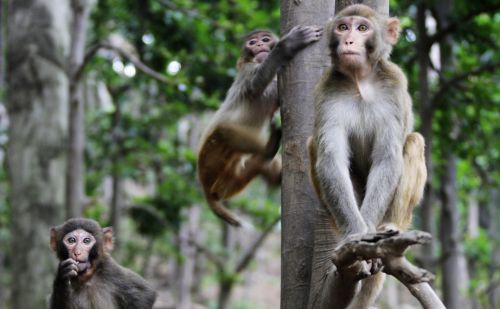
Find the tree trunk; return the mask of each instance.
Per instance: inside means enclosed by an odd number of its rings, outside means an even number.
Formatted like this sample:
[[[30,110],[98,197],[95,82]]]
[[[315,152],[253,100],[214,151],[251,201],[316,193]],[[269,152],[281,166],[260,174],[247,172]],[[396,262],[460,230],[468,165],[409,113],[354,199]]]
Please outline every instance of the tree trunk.
[[[309,161],[306,149],[306,140],[312,134],[313,118],[312,91],[322,72],[331,63],[325,35],[322,40],[309,47],[305,51],[298,54],[279,76],[279,87],[283,133],[282,218],[282,263],[281,308],[287,309],[300,308],[306,308],[310,289],[313,253],[314,231],[315,226],[314,217],[315,210],[319,206],[308,177]],[[333,16],[334,6],[334,1],[319,0],[315,1],[282,0],[281,5],[281,33],[284,34],[297,24],[312,25],[324,25],[329,17]]]
[[[70,79],[69,92],[70,99],[69,106],[69,116],[68,157],[66,175],[66,214],[67,218],[76,217],[82,216],[82,206],[84,198],[84,147],[85,143],[84,106],[83,94],[80,77],[77,74],[83,64],[85,52],[86,34],[89,15],[92,0],[72,0],[73,19],[71,31],[71,43],[69,59],[68,74]]]
[[[231,282],[228,283],[223,281],[219,283],[219,287],[218,304],[217,309],[229,309],[231,308],[230,303],[231,305],[231,294],[233,283]]]
[[[429,39],[427,34],[426,21],[427,12],[428,8],[426,2],[422,2],[417,5],[417,16],[416,20],[418,33],[417,50],[417,58],[419,70],[419,95],[420,103],[421,131],[426,143],[425,150],[426,165],[428,174],[423,198],[421,204],[421,229],[434,235],[435,227],[433,208],[433,203],[432,180],[433,176],[432,159],[432,125],[434,113],[434,109],[429,98],[429,76],[428,72],[429,64],[429,50],[426,49],[427,43]],[[422,245],[422,256],[420,257],[422,262],[422,267],[430,271],[434,270],[435,248],[434,242]]]
[[[456,176],[456,168],[457,160],[455,154],[448,154],[446,170],[442,182],[441,196],[442,202],[441,225],[441,231],[440,235],[442,248],[442,266],[443,270],[442,281],[443,300],[447,308],[454,309],[469,308],[469,305],[461,295],[467,291],[468,283],[468,274],[466,261],[463,246],[461,242],[460,227],[459,228],[460,218],[457,199]]]
[[[7,165],[10,188],[12,251],[15,255],[12,259],[12,308],[44,308],[45,299],[51,290],[51,285],[57,261],[48,244],[48,233],[51,226],[60,224],[64,217],[64,180],[66,161],[65,143],[68,129],[68,80],[64,69],[70,46],[70,26],[71,14],[68,1],[51,1],[26,0],[10,2],[7,61],[7,106],[10,122],[7,152]]]
[[[122,189],[122,176],[120,167],[123,155],[122,144],[121,120],[122,116],[122,102],[120,102],[120,94],[114,96],[115,111],[112,116],[112,131],[111,129],[112,139],[111,155],[112,161],[112,193],[110,209],[110,223],[113,228],[115,237],[115,244],[118,250],[120,249],[121,241],[120,235],[122,211],[121,207],[122,201],[121,195]]]
[[[442,268],[443,272],[442,279],[443,300],[446,307],[452,309],[469,308],[470,304],[466,300],[461,294],[466,293],[469,281],[466,261],[460,229],[460,216],[458,206],[457,177],[456,173],[457,165],[457,157],[449,146],[445,151],[445,170],[441,185],[441,194],[442,210],[441,215],[440,234],[442,250]],[[451,36],[446,36],[439,42],[441,63],[442,72],[454,71],[454,59],[452,51],[452,40]],[[453,0],[443,0],[436,3],[437,21],[440,29],[446,28],[449,23],[452,10]],[[455,119],[452,119],[452,127],[451,132],[455,132],[454,125]],[[450,106],[449,102],[445,102],[446,106]],[[445,134],[451,134],[446,129]]]
[[[180,253],[184,258],[182,266],[180,268],[180,276],[179,276],[177,309],[188,309],[192,308],[191,297],[191,292],[193,284],[196,258],[196,248],[190,242],[190,238],[197,234],[197,229],[199,226],[200,222],[201,208],[197,205],[193,205],[188,209],[185,224],[182,225],[180,233],[180,243],[179,245]]]

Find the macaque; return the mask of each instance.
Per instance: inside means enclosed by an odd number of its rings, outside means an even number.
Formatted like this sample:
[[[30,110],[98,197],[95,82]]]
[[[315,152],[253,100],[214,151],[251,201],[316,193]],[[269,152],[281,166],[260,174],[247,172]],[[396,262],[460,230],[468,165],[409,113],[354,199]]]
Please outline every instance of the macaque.
[[[239,72],[228,92],[225,100],[216,113],[203,135],[198,156],[198,175],[208,203],[213,212],[223,220],[235,226],[241,226],[240,220],[221,203],[238,193],[256,176],[261,175],[271,185],[279,185],[281,178],[281,160],[275,157],[280,145],[281,131],[270,125],[273,115],[279,106],[277,91],[276,75],[278,70],[286,65],[300,50],[320,39],[323,30],[315,26],[296,26],[280,40],[269,30],[256,30],[246,36],[238,66]],[[269,136],[266,141],[266,132]]]
[[[103,228],[94,220],[77,218],[68,220],[63,224],[50,230],[50,246],[55,251],[60,262],[53,285],[53,291],[50,298],[50,309],[87,309],[98,308],[121,309],[151,309],[156,299],[156,293],[150,285],[139,275],[117,264],[109,254],[113,247],[113,235],[111,227]]]
[[[417,133],[412,133],[413,124],[412,103],[407,88],[407,80],[398,66],[389,60],[390,53],[399,36],[399,19],[382,17],[366,5],[352,5],[339,12],[328,24],[326,32],[328,36],[333,66],[326,71],[316,87],[314,96],[315,120],[313,135],[307,143],[311,162],[311,179],[317,193],[332,217],[332,226],[341,243],[349,236],[379,231],[406,229],[411,222],[412,210],[421,199],[426,178],[423,137]],[[384,276],[380,272],[361,281],[361,288],[349,308],[368,308],[375,300],[382,287]],[[378,261],[369,261],[367,266]],[[378,272],[371,266],[372,273]]]

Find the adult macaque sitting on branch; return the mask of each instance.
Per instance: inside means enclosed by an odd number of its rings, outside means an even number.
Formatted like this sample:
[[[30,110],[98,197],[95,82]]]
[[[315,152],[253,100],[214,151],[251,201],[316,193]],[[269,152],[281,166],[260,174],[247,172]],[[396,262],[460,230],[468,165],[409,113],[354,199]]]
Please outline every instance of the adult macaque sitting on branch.
[[[53,285],[53,291],[50,298],[50,309],[93,309],[97,308],[116,309],[151,309],[156,299],[156,293],[144,279],[135,273],[117,264],[109,254],[113,246],[112,228],[101,228],[96,221],[88,219],[70,219],[60,226],[51,228],[50,233],[50,246],[55,251],[60,262]]]
[[[240,192],[256,176],[261,174],[270,185],[279,185],[281,177],[281,160],[274,158],[279,148],[281,132],[273,126],[267,142],[265,137],[269,130],[272,117],[279,106],[275,76],[278,70],[284,66],[301,50],[321,37],[322,29],[314,26],[296,26],[280,40],[269,30],[254,30],[246,36],[238,66],[239,72],[227,94],[226,99],[217,111],[202,138],[198,159],[198,175],[208,203],[213,212],[219,217],[232,225],[238,226],[242,223],[228,210],[221,203]]]
[[[399,19],[382,17],[366,5],[352,5],[339,12],[327,26],[327,30],[333,65],[323,76],[316,88],[314,97],[315,111],[315,122],[313,135],[308,144],[311,166],[311,178],[317,193],[331,215],[333,229],[342,243],[348,236],[362,234],[379,230],[406,229],[411,222],[412,210],[421,198],[426,178],[426,170],[424,156],[424,140],[420,134],[412,133],[413,125],[412,102],[407,90],[407,82],[405,76],[398,66],[389,60],[389,55],[399,36]],[[377,274],[362,280],[362,288],[349,308],[367,308],[373,303],[381,288],[384,278],[377,265],[377,260],[359,265]]]

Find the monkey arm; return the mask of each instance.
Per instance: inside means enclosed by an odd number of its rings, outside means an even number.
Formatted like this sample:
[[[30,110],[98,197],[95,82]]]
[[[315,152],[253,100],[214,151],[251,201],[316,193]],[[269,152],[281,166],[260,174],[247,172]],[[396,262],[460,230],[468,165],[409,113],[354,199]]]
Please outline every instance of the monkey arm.
[[[392,200],[401,176],[403,167],[402,146],[401,138],[395,135],[396,132],[402,132],[402,129],[395,129],[387,130],[381,134],[376,138],[372,156],[372,164],[367,181],[366,189],[366,193],[361,206],[361,214],[368,225],[369,229],[373,232],[382,221],[385,214]]]
[[[339,128],[335,128],[322,136],[322,138],[318,143],[315,169],[318,177],[319,190],[321,194],[321,198],[326,205],[342,235],[358,234],[367,232],[367,226],[358,208],[355,196],[353,184],[350,179],[349,169],[349,148],[346,133]]]
[[[252,71],[248,73],[250,75],[245,86],[248,95],[253,96],[258,95],[263,93],[266,88],[271,82],[274,78],[277,72],[281,67],[285,66],[289,62],[286,58],[283,46],[279,42],[273,50],[272,50],[270,54],[262,64],[256,65]]]

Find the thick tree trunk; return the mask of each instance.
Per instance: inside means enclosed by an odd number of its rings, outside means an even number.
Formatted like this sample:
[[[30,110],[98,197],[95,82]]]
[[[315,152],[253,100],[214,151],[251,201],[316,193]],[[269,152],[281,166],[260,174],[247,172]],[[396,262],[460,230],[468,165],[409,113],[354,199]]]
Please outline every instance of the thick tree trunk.
[[[57,262],[48,245],[48,232],[50,227],[61,223],[64,217],[64,180],[66,161],[65,142],[67,138],[68,92],[68,80],[64,69],[69,50],[70,40],[70,22],[71,14],[68,1],[17,0],[10,2],[8,44],[7,56],[8,62],[7,95],[7,106],[10,122],[7,152],[7,165],[10,188],[12,251],[15,255],[12,259],[12,308],[43,308],[46,297],[50,292],[54,273]]]
[[[69,115],[68,160],[66,174],[66,215],[68,218],[81,216],[84,197],[84,147],[85,143],[84,106],[83,93],[81,85],[80,76],[77,75],[84,61],[86,37],[87,27],[92,0],[71,0],[73,15],[73,19],[71,31],[71,38],[72,38],[69,57],[68,74],[70,79],[69,92],[70,99],[69,108]]]
[[[279,77],[279,88],[283,129],[282,223],[282,262],[281,309],[306,308],[310,289],[314,236],[313,231],[316,225],[314,221],[314,214],[319,205],[311,186],[308,175],[309,161],[306,149],[306,140],[312,134],[313,118],[312,91],[322,72],[330,63],[325,35],[320,42],[316,43],[297,55]],[[298,24],[323,26],[334,13],[334,1],[319,0],[311,1],[283,0],[281,4],[281,34],[285,33]],[[328,233],[327,238],[332,235]]]

